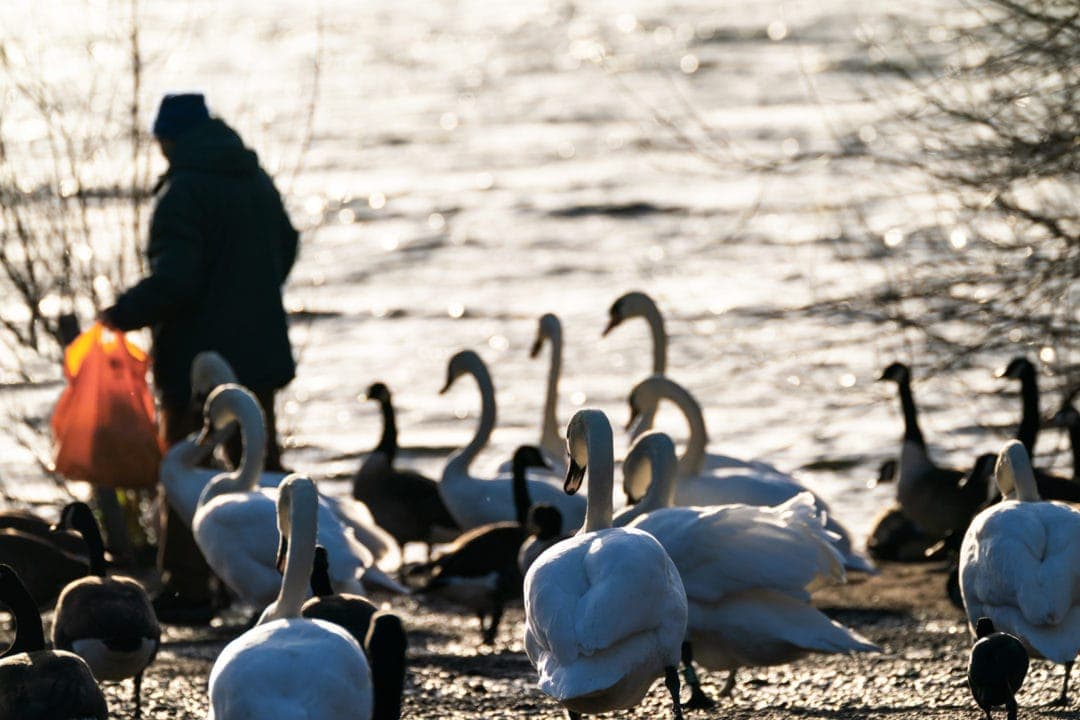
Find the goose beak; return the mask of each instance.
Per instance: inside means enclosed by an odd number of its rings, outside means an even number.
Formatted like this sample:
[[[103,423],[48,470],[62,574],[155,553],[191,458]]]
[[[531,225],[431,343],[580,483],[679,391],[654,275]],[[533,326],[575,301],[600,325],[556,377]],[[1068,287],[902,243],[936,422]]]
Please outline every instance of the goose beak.
[[[442,387],[439,392],[439,395],[443,395],[447,393],[452,385],[454,381],[454,377],[447,377],[445,384]]]
[[[606,336],[616,327],[620,324],[621,320],[618,316],[612,315],[609,319],[609,321],[602,333],[602,337]]]
[[[564,491],[571,496],[579,490],[584,478],[586,467],[578,464],[572,457],[569,460],[567,474],[564,486]]]
[[[534,359],[539,356],[543,346],[543,337],[537,337],[531,347],[530,352],[530,358]]]

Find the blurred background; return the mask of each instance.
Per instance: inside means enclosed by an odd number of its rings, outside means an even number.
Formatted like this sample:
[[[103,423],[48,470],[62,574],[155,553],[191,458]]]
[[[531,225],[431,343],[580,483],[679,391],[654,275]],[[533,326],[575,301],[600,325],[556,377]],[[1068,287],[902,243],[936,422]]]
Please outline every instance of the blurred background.
[[[651,371],[651,350],[644,322],[629,323],[601,340],[609,304],[626,290],[645,290],[658,301],[670,335],[668,374],[698,396],[716,452],[766,459],[820,491],[855,535],[862,535],[893,487],[866,488],[880,461],[896,453],[902,424],[894,387],[872,382],[893,359],[913,364],[924,429],[942,462],[998,449],[1020,418],[1019,387],[992,374],[1017,354],[1038,362],[1047,413],[1080,383],[1077,328],[1080,21],[1072,0],[803,0],[529,1],[419,0],[415,2],[42,0],[0,7],[0,497],[5,504],[40,504],[83,489],[51,477],[48,418],[60,390],[60,317],[74,314],[84,326],[139,274],[153,184],[164,166],[148,128],[162,92],[195,90],[253,146],[287,198],[303,247],[286,292],[299,375],[281,397],[288,465],[335,481],[346,477],[380,432],[377,407],[360,399],[369,382],[383,380],[394,390],[408,462],[437,474],[446,453],[471,438],[480,399],[466,382],[440,398],[446,359],[459,348],[475,348],[489,363],[498,393],[499,425],[485,461],[492,466],[538,434],[548,360],[527,357],[540,314],[553,311],[563,319],[566,349],[559,419],[581,406],[601,407],[622,425],[629,388]],[[1068,467],[1068,438],[1048,431],[1040,445],[1041,463]],[[678,415],[668,408],[658,425],[684,438]]]

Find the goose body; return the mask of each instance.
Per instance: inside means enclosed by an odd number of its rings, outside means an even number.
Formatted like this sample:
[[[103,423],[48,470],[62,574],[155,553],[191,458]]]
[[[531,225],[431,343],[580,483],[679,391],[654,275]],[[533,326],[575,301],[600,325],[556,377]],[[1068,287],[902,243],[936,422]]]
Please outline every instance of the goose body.
[[[60,525],[79,532],[85,540],[90,552],[90,576],[74,581],[64,588],[57,603],[52,632],[53,645],[58,649],[74,652],[86,661],[97,680],[115,681],[134,678],[135,716],[141,716],[141,682],[143,673],[154,659],[160,645],[161,629],[146,591],[138,582],[130,578],[105,576],[104,545],[100,531],[89,507],[82,503],[73,503],[64,508]]]
[[[472,476],[470,466],[474,458],[487,443],[495,424],[496,414],[494,390],[487,368],[475,352],[463,351],[456,354],[449,363],[447,381],[442,392],[447,390],[458,377],[468,373],[474,377],[480,390],[482,405],[478,429],[469,444],[451,456],[444,469],[439,490],[448,510],[462,529],[470,529],[485,524],[515,520],[516,516],[512,490],[512,477],[506,473],[488,479]],[[531,477],[528,481],[528,492],[533,502],[554,505],[562,514],[567,527],[579,528],[585,516],[585,501],[580,497],[564,495],[556,485]]]
[[[708,438],[701,407],[685,388],[664,377],[653,376],[638,384],[629,397],[632,423],[651,409],[655,410],[662,398],[675,403],[687,418],[690,434],[683,456],[679,458],[672,504],[680,506],[703,506],[736,504],[775,506],[805,492],[810,492],[820,513],[827,518],[826,529],[835,535],[834,543],[843,555],[846,569],[876,573],[872,564],[853,550],[849,533],[833,516],[825,501],[793,478],[764,463],[742,463],[739,467],[721,466],[709,470],[704,463]],[[647,491],[648,473],[624,474],[624,489],[630,499],[641,498]],[[654,493],[638,504],[638,513],[665,506],[661,493]]]
[[[1029,666],[1029,660],[1026,650],[1018,638],[1007,633],[997,632],[990,618],[978,618],[975,629],[977,640],[971,650],[968,669],[968,685],[976,702],[990,720],[992,707],[1005,705],[1007,709],[1009,720],[1016,720],[1018,710],[1015,696],[1022,686]]]
[[[277,504],[279,488],[255,488],[265,442],[261,423],[241,422],[244,444],[240,471],[218,475],[206,485],[199,499],[192,523],[193,534],[210,567],[245,603],[261,608],[274,599],[280,585],[274,550],[268,539],[277,537]],[[395,592],[405,592],[404,588],[381,572],[375,565],[373,555],[339,521],[337,516],[316,495],[315,500],[318,523],[318,543],[326,547],[331,559],[330,576],[338,590],[364,593],[361,579]],[[222,427],[235,418],[236,409],[248,407],[255,400],[240,386],[224,385],[214,390],[207,401],[207,414],[216,426]]]
[[[530,535],[526,524],[530,503],[526,474],[529,467],[547,467],[541,452],[536,446],[521,446],[513,455],[513,496],[515,507],[515,520],[479,526],[463,534],[450,548],[428,564],[432,574],[429,580],[417,593],[448,599],[471,609],[479,617],[482,642],[488,644],[494,643],[506,603],[521,596],[523,578],[518,562],[520,550]]]
[[[11,528],[0,531],[0,562],[11,566],[19,576],[39,609],[46,609],[52,606],[63,589],[70,583],[86,575],[90,568],[89,557],[84,553],[73,553],[68,550],[69,540],[57,542],[50,536]]]
[[[630,520],[628,527],[644,530],[660,542],[679,571],[688,598],[688,618],[684,658],[694,706],[707,707],[712,703],[699,689],[690,658],[709,668],[731,671],[725,690],[729,693],[738,667],[784,664],[812,653],[881,651],[876,645],[827,617],[809,603],[810,591],[821,585],[844,582],[843,557],[833,544],[810,493],[803,493],[773,508],[738,504],[707,507],[664,507],[635,516],[625,513],[617,520]],[[624,471],[637,472],[642,462],[654,477],[649,487],[671,487],[676,469],[674,445],[665,434],[651,433],[640,437],[624,462]]]
[[[389,532],[400,545],[414,541],[425,542],[430,547],[433,543],[449,541],[461,532],[441,498],[436,481],[413,471],[394,468],[394,463],[398,450],[396,419],[389,389],[383,383],[374,383],[367,389],[367,398],[379,402],[383,421],[382,436],[374,451],[368,455],[353,479],[353,498],[365,504],[380,527]]]
[[[228,644],[216,660],[209,676],[210,720],[292,720],[296,718],[371,718],[373,697],[371,676],[364,650],[346,630],[331,623],[299,617],[315,555],[316,529],[319,519],[317,492],[309,479],[292,475],[281,485],[276,512],[279,536],[288,540],[279,544],[284,553],[284,572],[279,582],[279,593],[265,610],[256,626]],[[270,544],[270,537],[263,536],[263,544]]]
[[[0,657],[0,720],[108,720],[108,707],[104,696],[85,661],[75,654],[61,650],[46,650],[44,635],[36,604],[12,566],[0,564],[0,603],[14,615],[16,634],[13,643]]]
[[[663,676],[673,700],[675,718],[681,718],[677,669],[686,622],[686,595],[674,564],[653,536],[634,528],[611,528],[612,510],[613,461],[611,427],[601,412],[587,409],[574,415],[567,432],[571,457],[565,490],[576,492],[588,467],[588,517],[581,533],[548,549],[534,562],[525,579],[525,650],[539,673],[539,687],[573,713],[596,713],[628,708],[638,704],[658,676]]]
[[[1065,701],[1070,669],[1080,650],[1080,552],[1080,512],[1064,503],[1041,501],[1026,451],[1020,441],[1011,441],[1000,453],[995,472],[1004,500],[979,513],[971,523],[964,537],[960,553],[960,582],[965,610],[973,627],[979,618],[988,617],[998,629],[1018,637],[1031,654],[1066,666],[1065,682],[1060,699]]]

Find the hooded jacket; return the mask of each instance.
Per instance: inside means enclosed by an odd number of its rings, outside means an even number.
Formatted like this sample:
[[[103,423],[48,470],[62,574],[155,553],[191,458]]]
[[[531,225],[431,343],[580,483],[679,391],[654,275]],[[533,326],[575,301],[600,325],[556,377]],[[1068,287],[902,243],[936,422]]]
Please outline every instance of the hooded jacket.
[[[291,381],[295,372],[281,290],[296,257],[298,238],[272,180],[259,166],[256,154],[223,122],[214,118],[177,137],[153,212],[147,251],[150,274],[119,297],[108,317],[122,331],[150,326],[153,334],[153,367],[156,386],[164,401],[175,405],[190,402],[190,367],[195,355],[204,350],[218,350],[233,367],[241,383],[254,389],[277,389]]]

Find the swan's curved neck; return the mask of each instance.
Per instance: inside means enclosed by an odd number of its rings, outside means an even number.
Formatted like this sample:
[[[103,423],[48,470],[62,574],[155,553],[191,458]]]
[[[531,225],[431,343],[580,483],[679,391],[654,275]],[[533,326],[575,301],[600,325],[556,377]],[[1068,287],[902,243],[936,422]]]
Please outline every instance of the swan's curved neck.
[[[1036,481],[1033,471],[1028,464],[1020,468],[1013,467],[1013,481],[1017,499],[1026,502],[1037,502],[1041,500]]]
[[[925,450],[925,441],[918,424],[916,408],[909,380],[901,380],[898,384],[901,407],[904,419],[904,439],[914,443]]]
[[[555,457],[562,457],[565,452],[565,445],[559,436],[557,414],[558,388],[561,370],[563,345],[561,331],[553,328],[547,337],[551,344],[551,359],[549,369],[540,443],[542,448]]]
[[[39,612],[30,594],[21,583],[11,579],[5,583],[0,600],[12,615],[15,623],[15,636],[9,648],[1,654],[0,658],[7,657],[18,653],[39,651],[45,649],[45,638]]]
[[[1035,372],[1025,373],[1021,376],[1022,416],[1016,437],[1024,446],[1030,458],[1035,458],[1034,452],[1039,426],[1039,394]]]
[[[315,556],[317,529],[317,512],[318,504],[313,485],[291,487],[288,495],[287,520],[279,530],[288,538],[285,565],[280,589],[276,601],[270,606],[260,622],[276,619],[298,617],[308,592]]]
[[[393,408],[391,399],[383,396],[379,401],[383,424],[382,434],[375,450],[381,452],[386,456],[389,463],[393,465],[398,447],[395,413]]]
[[[663,318],[656,306],[651,303],[641,308],[641,316],[648,322],[653,344],[653,375],[664,375],[666,371],[667,336]]]
[[[595,422],[588,425],[586,439],[588,450],[588,465],[587,512],[583,532],[591,532],[612,527],[613,509],[614,461],[612,435],[610,426],[604,422]]]
[[[496,405],[494,389],[490,376],[485,367],[477,365],[469,368],[469,372],[474,376],[480,391],[481,399],[481,413],[479,422],[474,436],[468,444],[452,456],[447,463],[446,469],[449,475],[468,474],[469,468],[473,460],[486,445],[494,428],[496,421]]]
[[[673,402],[684,415],[688,425],[689,433],[685,449],[678,464],[680,474],[689,476],[701,474],[704,464],[706,448],[709,440],[701,407],[694,398],[685,388],[673,383],[665,383],[660,397],[665,397]]]
[[[638,504],[642,507],[642,513],[662,508],[674,506],[676,488],[675,483],[675,477],[677,466],[674,455],[661,452],[657,449],[650,448],[648,459],[651,480],[646,494]]]
[[[234,408],[233,417],[238,424],[242,443],[242,452],[239,467],[231,473],[222,473],[211,480],[200,497],[199,504],[203,505],[216,496],[228,493],[253,491],[257,485],[263,469],[265,459],[267,436],[262,415],[257,406],[251,407],[245,406]]]

